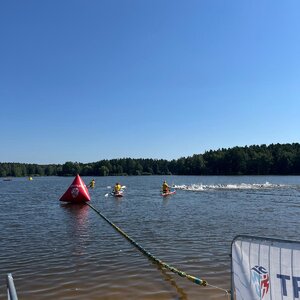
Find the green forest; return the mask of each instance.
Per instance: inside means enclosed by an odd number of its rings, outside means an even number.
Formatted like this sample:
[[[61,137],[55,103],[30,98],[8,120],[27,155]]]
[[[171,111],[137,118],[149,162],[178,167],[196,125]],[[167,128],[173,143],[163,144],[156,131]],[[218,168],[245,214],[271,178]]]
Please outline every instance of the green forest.
[[[49,164],[45,165],[18,163],[0,163],[0,177],[50,176],[73,176],[77,174],[84,176],[145,175],[300,175],[300,143],[293,143],[291,144],[284,144],[256,145],[206,151],[204,154],[196,154],[192,156],[172,160],[156,159],[139,159],[125,158],[106,160],[106,159],[95,162],[87,163],[73,162],[69,161],[62,164]]]

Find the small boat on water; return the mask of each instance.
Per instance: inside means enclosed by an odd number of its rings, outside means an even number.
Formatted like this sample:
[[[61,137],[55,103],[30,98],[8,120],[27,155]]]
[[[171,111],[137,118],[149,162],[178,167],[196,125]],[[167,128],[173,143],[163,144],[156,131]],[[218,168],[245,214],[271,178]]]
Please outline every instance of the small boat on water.
[[[4,178],[3,181],[12,181],[12,179],[10,178]]]
[[[123,197],[123,191],[122,190],[118,192],[111,192],[111,194],[112,196],[120,198]]]
[[[61,196],[60,201],[72,203],[82,203],[87,202],[91,200],[89,194],[88,189],[83,181],[79,175],[77,175],[72,183],[65,193]]]
[[[174,191],[165,192],[160,195],[164,197],[165,197],[176,193],[176,190],[172,190]]]

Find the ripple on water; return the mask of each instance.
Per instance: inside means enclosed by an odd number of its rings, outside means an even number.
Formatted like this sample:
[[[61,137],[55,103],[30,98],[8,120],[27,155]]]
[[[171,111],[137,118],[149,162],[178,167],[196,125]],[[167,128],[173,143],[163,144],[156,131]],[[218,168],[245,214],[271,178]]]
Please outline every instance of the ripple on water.
[[[159,267],[143,255],[139,251],[87,206],[62,205],[58,200],[73,178],[58,178],[52,177],[33,180],[19,179],[13,184],[0,183],[0,219],[6,221],[0,223],[2,236],[0,242],[0,263],[2,272],[0,298],[5,298],[5,274],[9,272],[13,273],[19,297],[23,300],[60,299],[84,300],[103,299],[227,299],[225,292],[211,287],[202,287]],[[294,239],[298,239],[298,221],[300,212],[298,179],[294,177],[207,177],[179,176],[169,177],[168,181],[180,186],[191,186],[195,189],[199,186],[199,193],[178,189],[177,194],[163,200],[159,193],[162,177],[151,177],[96,178],[96,188],[91,191],[93,205],[120,227],[148,251],[168,264],[193,275],[207,280],[211,284],[227,290],[230,286],[230,248],[233,237],[238,234],[249,234]],[[127,186],[125,195],[122,200],[104,196],[108,189],[116,180]],[[285,223],[284,229],[278,225]],[[83,178],[87,182],[92,178]]]

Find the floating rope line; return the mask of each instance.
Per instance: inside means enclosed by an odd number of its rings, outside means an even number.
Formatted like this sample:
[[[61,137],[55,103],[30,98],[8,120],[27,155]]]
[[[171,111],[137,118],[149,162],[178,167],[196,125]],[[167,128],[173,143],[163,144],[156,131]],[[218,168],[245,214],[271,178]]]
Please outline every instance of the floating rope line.
[[[136,242],[122,230],[107,218],[99,211],[90,204],[86,203],[89,206],[106,221],[111,225],[128,240],[137,248],[144,254],[153,261],[155,262],[162,267],[167,269],[176,274],[182,277],[184,277],[196,284],[198,285],[207,286],[207,281],[188,274],[179,270],[174,267],[171,266],[157,258],[149,252],[146,250]]]
[[[195,277],[177,269],[171,266],[157,258],[149,252],[146,250],[136,242],[120,228],[112,222],[99,211],[94,207],[90,204],[86,202],[87,205],[89,206],[107,222],[116,230],[120,233],[128,240],[137,248],[150,259],[155,262],[161,267],[167,269],[176,274],[182,277],[184,277],[196,284],[204,286],[208,286],[212,288],[217,289],[224,292],[228,298],[229,300],[230,298],[231,291],[226,289],[209,284],[206,280]]]

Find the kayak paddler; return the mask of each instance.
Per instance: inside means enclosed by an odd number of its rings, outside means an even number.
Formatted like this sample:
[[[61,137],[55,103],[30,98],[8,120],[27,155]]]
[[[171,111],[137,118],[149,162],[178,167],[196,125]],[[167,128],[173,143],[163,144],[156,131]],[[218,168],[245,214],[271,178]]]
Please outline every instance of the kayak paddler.
[[[162,185],[162,189],[163,193],[167,193],[170,192],[170,188],[166,181],[164,181]]]
[[[92,181],[89,183],[88,187],[93,188],[95,187],[95,181],[93,178]]]
[[[114,192],[115,193],[119,193],[121,191],[122,187],[121,187],[120,183],[117,182],[114,187],[113,193]]]

